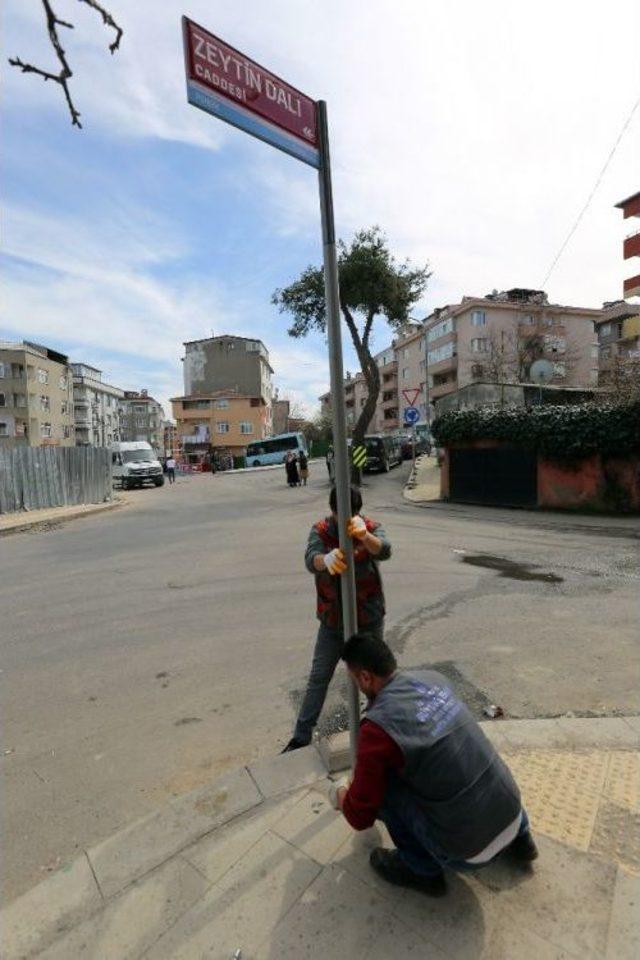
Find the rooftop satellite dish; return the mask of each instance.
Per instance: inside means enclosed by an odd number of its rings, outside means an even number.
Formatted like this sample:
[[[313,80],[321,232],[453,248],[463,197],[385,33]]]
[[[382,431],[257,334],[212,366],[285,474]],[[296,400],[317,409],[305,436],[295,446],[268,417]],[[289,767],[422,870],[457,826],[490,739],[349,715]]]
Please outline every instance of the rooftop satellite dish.
[[[529,374],[532,382],[541,386],[542,385],[550,382],[553,377],[554,370],[552,363],[544,359],[537,359],[531,366]]]

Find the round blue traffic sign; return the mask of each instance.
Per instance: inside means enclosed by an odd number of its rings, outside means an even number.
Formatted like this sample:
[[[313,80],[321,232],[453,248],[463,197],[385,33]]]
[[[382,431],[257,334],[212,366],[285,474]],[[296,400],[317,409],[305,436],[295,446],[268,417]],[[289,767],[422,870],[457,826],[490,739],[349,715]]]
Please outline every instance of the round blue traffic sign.
[[[404,419],[406,424],[411,425],[417,423],[420,418],[420,413],[417,407],[407,407],[404,411]]]

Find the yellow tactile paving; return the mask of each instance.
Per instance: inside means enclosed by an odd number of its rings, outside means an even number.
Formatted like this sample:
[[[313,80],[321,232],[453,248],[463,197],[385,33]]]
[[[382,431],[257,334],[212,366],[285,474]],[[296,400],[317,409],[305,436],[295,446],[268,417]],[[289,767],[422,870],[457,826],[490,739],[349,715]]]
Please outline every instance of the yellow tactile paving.
[[[607,753],[599,751],[586,751],[582,753],[570,753],[559,750],[533,750],[504,755],[521,789],[525,805],[535,830],[561,842],[584,851],[588,850],[605,782],[608,765]]]
[[[640,794],[640,757],[633,752],[587,750],[580,752],[561,750],[502,751],[519,784],[534,830],[567,845],[617,862],[629,873],[640,874],[640,818],[638,814]]]
[[[605,798],[631,812],[640,813],[640,755],[632,752],[617,752],[609,754],[609,764],[604,789]]]

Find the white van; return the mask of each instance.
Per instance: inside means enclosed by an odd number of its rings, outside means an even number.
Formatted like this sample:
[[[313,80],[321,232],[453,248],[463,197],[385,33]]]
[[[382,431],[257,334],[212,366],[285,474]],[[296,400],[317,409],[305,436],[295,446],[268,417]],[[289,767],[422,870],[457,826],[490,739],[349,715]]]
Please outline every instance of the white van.
[[[138,441],[134,442],[115,442],[111,446],[113,478],[121,483],[122,489],[129,489],[133,487],[142,487],[145,482],[151,482],[156,486],[162,486],[164,482],[164,476],[162,467],[149,443],[145,441]]]

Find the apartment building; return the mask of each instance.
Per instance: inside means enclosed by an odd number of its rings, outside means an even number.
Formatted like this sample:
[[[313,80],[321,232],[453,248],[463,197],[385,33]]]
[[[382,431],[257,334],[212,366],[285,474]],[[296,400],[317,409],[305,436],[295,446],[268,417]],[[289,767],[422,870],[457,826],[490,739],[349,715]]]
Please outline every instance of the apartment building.
[[[602,318],[596,324],[599,354],[599,385],[606,387],[616,386],[622,380],[629,376],[640,377],[640,304],[632,304],[622,300],[603,304]]]
[[[426,341],[424,324],[417,321],[410,321],[399,332],[392,344],[397,365],[398,425],[405,424],[405,410],[410,406],[416,407],[420,413],[420,421],[427,420],[426,371]]]
[[[184,394],[188,397],[209,396],[222,390],[232,395],[261,398],[265,406],[270,408],[272,399],[272,368],[269,362],[269,353],[261,340],[229,335],[223,335],[184,343],[185,353],[183,364]]]
[[[163,428],[165,417],[163,409],[160,403],[148,394],[146,388],[139,391],[124,391],[124,396],[119,402],[120,428],[120,441],[146,441],[159,453],[163,448]]]
[[[195,462],[201,462],[213,452],[225,452],[235,457],[244,456],[247,444],[252,441],[264,439],[271,434],[271,419],[267,415],[270,410],[261,398],[236,395],[223,391],[205,396],[188,396],[171,398],[172,414],[176,422],[177,441],[185,459]]]
[[[636,229],[623,240],[623,256],[625,260],[635,257],[640,257],[640,231]],[[640,218],[640,191],[615,205],[622,210],[624,219],[631,217]],[[640,273],[623,281],[623,298],[628,299],[634,297],[640,297]]]
[[[550,304],[544,292],[516,288],[505,292],[495,292],[484,297],[465,296],[460,303],[435,310],[426,320],[428,398],[431,403],[473,382],[526,382],[534,359],[545,358],[552,362],[554,373],[552,383],[569,387],[587,387],[596,385],[598,377],[598,346],[594,326],[602,318],[602,310]]]
[[[106,447],[120,439],[120,403],[124,397],[124,391],[107,383],[102,380],[102,371],[85,363],[71,363],[73,381],[73,399],[75,426],[75,441],[78,446]]]
[[[73,446],[75,442],[74,435],[73,388],[72,375],[67,356],[43,345],[25,341],[21,342],[0,342],[0,443],[12,445],[26,444],[32,446],[48,445]]]

